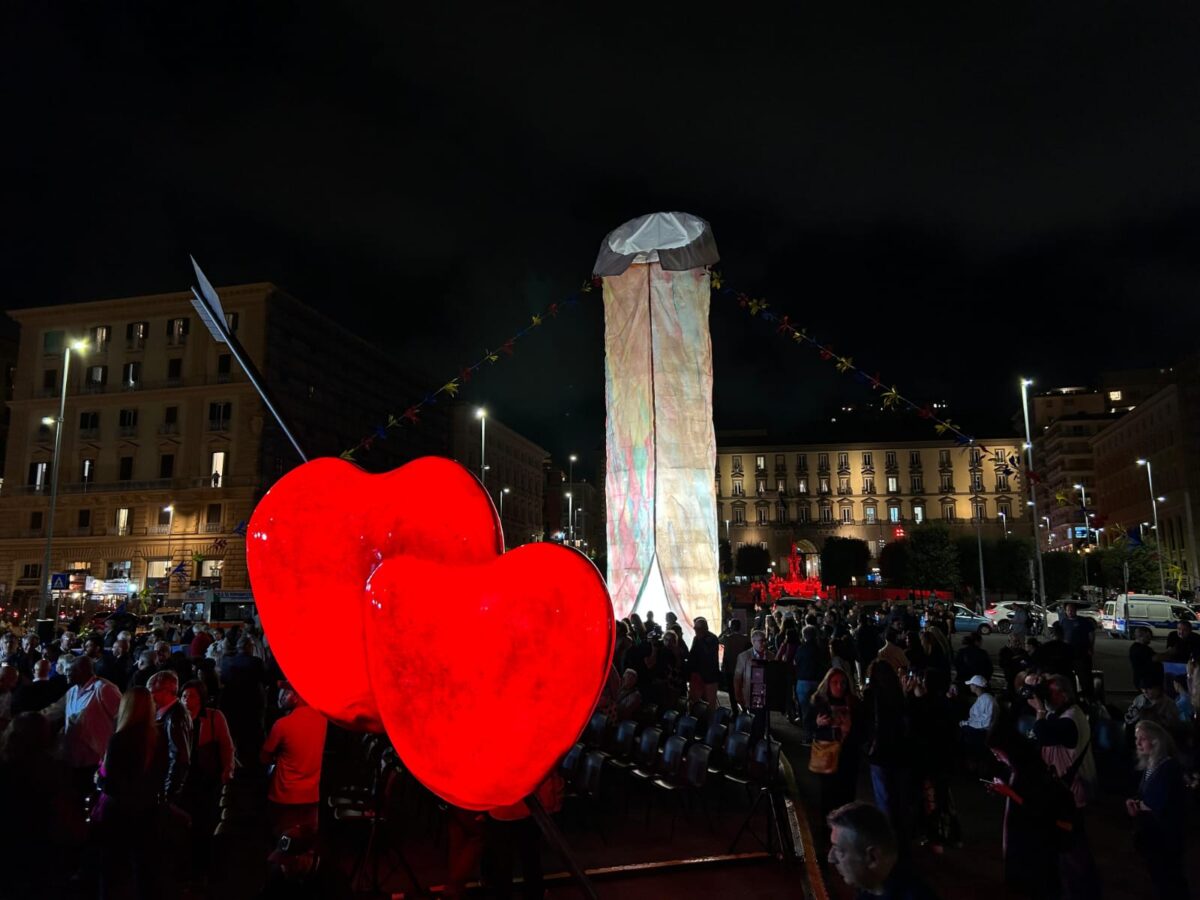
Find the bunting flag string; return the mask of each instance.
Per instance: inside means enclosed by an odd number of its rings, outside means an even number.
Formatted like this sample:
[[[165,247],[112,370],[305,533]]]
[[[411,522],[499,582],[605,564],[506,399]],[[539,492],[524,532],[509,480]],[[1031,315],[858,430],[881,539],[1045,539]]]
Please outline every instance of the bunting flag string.
[[[992,451],[983,445],[948,418],[942,418],[927,404],[920,404],[904,395],[896,385],[887,386],[879,372],[870,373],[857,364],[852,356],[839,354],[832,346],[811,335],[793,321],[790,315],[774,311],[767,300],[752,297],[727,285],[722,275],[715,270],[710,273],[710,283],[713,294],[731,298],[752,317],[764,320],[772,325],[775,332],[797,344],[806,345],[816,350],[821,361],[832,361],[837,372],[841,374],[851,374],[858,381],[881,393],[881,401],[883,409],[906,409],[931,423],[937,435],[950,438],[961,447],[975,447],[985,454],[992,455]],[[1006,461],[1005,475],[1021,468],[1020,460],[1009,457]],[[1034,472],[1027,472],[1028,477],[1035,478]]]
[[[539,313],[531,315],[529,324],[518,330],[494,349],[485,349],[482,356],[471,364],[458,367],[456,376],[399,413],[388,413],[384,422],[376,426],[354,446],[342,452],[340,458],[353,461],[358,452],[371,450],[378,442],[387,440],[391,431],[405,427],[419,426],[424,407],[435,404],[443,397],[455,398],[481,368],[497,364],[503,358],[510,358],[515,355],[517,342],[558,316],[560,312],[575,306],[579,300],[596,290],[601,284],[599,277],[594,277],[587,281],[573,294],[559,301],[550,303]]]
[[[950,419],[939,416],[931,405],[918,403],[906,395],[895,384],[887,385],[879,371],[872,373],[857,364],[852,356],[839,354],[834,348],[795,323],[790,315],[776,312],[766,299],[754,298],[727,285],[719,271],[710,272],[711,290],[716,295],[731,298],[752,317],[768,323],[777,334],[795,343],[816,350],[821,361],[832,361],[838,374],[850,374],[859,382],[880,393],[882,408],[907,410],[930,422],[937,435],[950,438],[959,446],[976,448],[990,456],[992,452]],[[600,287],[601,279],[595,276],[582,284],[578,291],[562,300],[548,305],[541,311],[530,316],[529,323],[493,349],[485,349],[483,355],[471,364],[457,368],[457,375],[398,414],[389,412],[384,423],[376,426],[353,447],[342,452],[341,458],[352,461],[358,452],[371,449],[376,443],[387,439],[392,430],[420,425],[422,409],[438,402],[442,396],[456,398],[481,367],[495,365],[503,359],[515,356],[517,342],[544,325]],[[1021,460],[1013,454],[1006,461],[1005,474],[1022,470]],[[1036,482],[1040,480],[1036,473],[1026,470],[1025,475]]]

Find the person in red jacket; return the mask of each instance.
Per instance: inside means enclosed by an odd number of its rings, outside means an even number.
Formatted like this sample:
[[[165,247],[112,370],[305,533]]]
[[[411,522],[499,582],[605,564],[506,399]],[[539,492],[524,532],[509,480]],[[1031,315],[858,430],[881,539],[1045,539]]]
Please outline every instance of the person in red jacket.
[[[292,828],[300,828],[315,834],[318,821],[319,793],[323,753],[328,723],[323,715],[310,707],[288,683],[280,691],[278,705],[289,713],[275,723],[261,749],[261,760],[264,764],[273,765],[268,793],[273,833],[279,835]]]

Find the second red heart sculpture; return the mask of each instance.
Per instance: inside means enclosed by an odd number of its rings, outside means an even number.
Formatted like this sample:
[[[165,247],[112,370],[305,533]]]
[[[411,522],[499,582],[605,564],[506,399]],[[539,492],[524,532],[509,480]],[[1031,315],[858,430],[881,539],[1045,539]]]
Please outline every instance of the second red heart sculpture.
[[[600,572],[583,554],[550,544],[532,544],[518,548],[484,565],[447,565],[402,555],[384,561],[369,580],[369,632],[389,638],[368,643],[369,673],[385,727],[401,759],[422,783],[449,802],[468,809],[488,809],[514,803],[532,793],[578,736],[596,704],[612,663],[614,628],[611,602]],[[432,593],[447,598],[445,603],[427,602]]]

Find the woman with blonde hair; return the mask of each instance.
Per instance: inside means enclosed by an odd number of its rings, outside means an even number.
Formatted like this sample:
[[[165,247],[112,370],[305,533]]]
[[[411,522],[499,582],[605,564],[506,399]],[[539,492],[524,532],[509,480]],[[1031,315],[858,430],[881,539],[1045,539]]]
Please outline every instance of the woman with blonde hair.
[[[808,709],[806,727],[813,736],[809,764],[810,771],[818,775],[822,813],[825,814],[855,798],[858,772],[859,714],[859,700],[853,681],[844,669],[836,665],[831,667],[813,693]]]
[[[1134,820],[1134,846],[1148,868],[1156,898],[1189,897],[1183,864],[1186,809],[1184,805],[1187,794],[1175,744],[1168,731],[1156,722],[1143,720],[1136,723],[1135,744],[1139,770],[1144,772],[1135,797],[1126,800],[1126,810]]]

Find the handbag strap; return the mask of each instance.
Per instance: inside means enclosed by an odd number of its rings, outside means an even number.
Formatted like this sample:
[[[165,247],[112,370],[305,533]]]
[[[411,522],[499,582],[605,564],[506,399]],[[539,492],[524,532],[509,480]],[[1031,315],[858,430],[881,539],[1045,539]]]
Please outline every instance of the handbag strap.
[[[1078,754],[1072,764],[1061,777],[1061,780],[1069,787],[1073,784],[1078,771],[1081,766],[1086,755],[1090,751],[1091,741],[1090,735],[1088,740],[1085,744],[1082,751]]]

